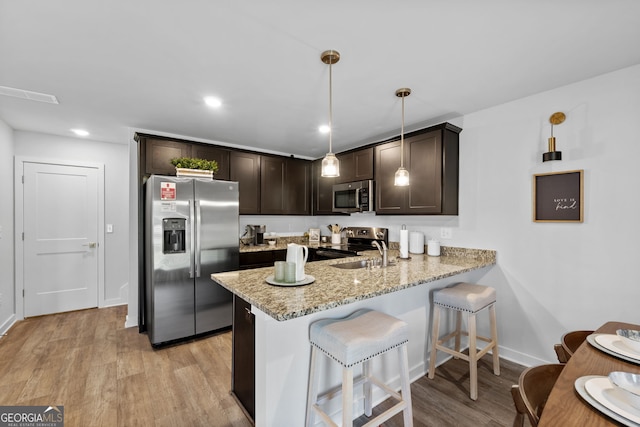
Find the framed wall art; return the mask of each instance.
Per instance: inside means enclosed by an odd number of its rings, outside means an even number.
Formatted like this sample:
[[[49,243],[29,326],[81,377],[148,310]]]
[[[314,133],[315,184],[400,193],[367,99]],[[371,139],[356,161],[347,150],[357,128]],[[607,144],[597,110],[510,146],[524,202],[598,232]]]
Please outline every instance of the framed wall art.
[[[311,228],[310,227],[308,237],[309,235],[309,243],[319,243],[320,239],[320,229],[316,228]]]
[[[583,222],[584,203],[583,192],[583,170],[572,170],[574,171],[557,172],[541,174],[535,174],[533,177],[533,222]]]

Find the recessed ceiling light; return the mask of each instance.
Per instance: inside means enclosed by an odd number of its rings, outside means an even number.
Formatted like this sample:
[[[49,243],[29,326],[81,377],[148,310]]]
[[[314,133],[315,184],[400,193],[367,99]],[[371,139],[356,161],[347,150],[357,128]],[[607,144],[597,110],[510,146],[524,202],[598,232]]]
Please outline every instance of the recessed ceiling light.
[[[204,98],[205,103],[210,107],[215,108],[221,107],[220,106],[222,105],[222,101],[218,98],[216,97],[208,96]]]
[[[89,132],[85,130],[81,129],[72,129],[70,130],[78,136],[80,136],[85,137],[89,135]]]
[[[331,128],[327,125],[320,125],[318,129],[320,133],[327,134],[325,133],[329,133],[330,129]]]

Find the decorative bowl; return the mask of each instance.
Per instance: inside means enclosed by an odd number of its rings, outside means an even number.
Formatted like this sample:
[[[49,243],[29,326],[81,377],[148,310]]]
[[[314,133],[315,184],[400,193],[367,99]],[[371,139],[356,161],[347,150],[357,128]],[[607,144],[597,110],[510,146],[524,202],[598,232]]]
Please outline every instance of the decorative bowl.
[[[617,371],[609,373],[608,377],[612,384],[625,392],[625,394],[629,399],[629,403],[636,408],[640,410],[640,375],[631,373]]]
[[[623,343],[636,352],[640,353],[640,331],[636,330],[628,329],[618,329],[615,333],[622,338]]]

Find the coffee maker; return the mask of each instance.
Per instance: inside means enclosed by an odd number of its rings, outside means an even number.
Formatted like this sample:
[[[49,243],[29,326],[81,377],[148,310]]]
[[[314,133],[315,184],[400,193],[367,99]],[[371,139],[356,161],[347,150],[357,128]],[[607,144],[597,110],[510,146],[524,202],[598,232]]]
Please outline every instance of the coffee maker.
[[[266,229],[266,225],[247,225],[246,228],[247,232],[245,233],[249,236],[250,245],[264,245],[264,234]]]

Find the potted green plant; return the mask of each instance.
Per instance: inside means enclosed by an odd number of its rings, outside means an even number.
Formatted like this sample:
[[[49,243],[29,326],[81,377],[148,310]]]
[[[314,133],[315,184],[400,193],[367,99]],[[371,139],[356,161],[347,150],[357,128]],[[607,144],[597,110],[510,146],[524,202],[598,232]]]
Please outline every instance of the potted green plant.
[[[213,178],[213,176],[219,169],[217,161],[197,158],[182,157],[171,159],[171,164],[176,167],[176,176],[185,176],[206,177]]]

